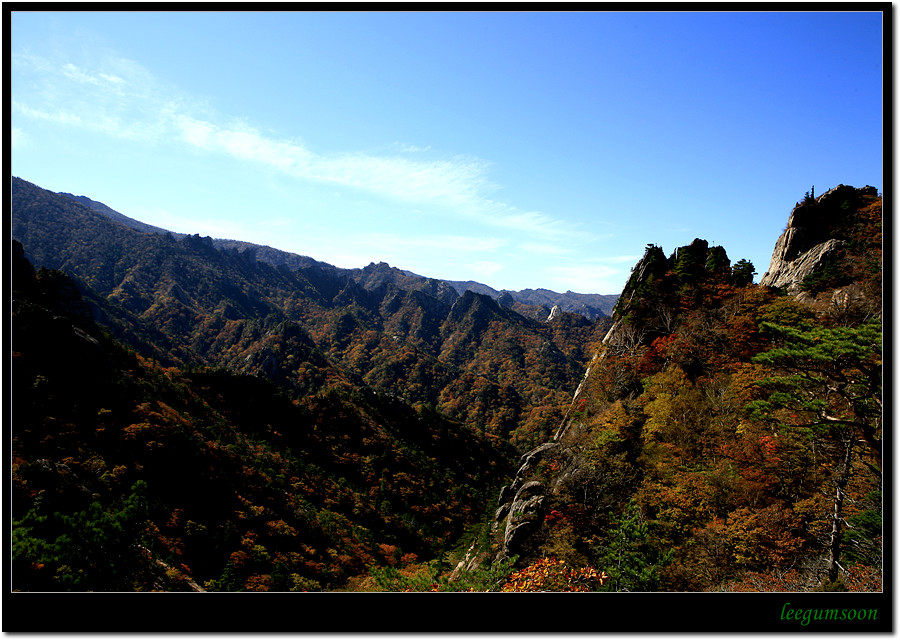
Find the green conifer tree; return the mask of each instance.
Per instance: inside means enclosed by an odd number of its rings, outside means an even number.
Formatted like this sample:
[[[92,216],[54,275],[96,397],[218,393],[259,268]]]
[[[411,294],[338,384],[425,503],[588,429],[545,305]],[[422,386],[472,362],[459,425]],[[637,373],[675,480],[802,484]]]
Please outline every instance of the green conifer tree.
[[[761,381],[761,386],[772,389],[767,399],[749,402],[748,408],[752,417],[775,424],[777,429],[799,429],[833,455],[831,467],[831,500],[828,581],[838,581],[845,536],[845,505],[848,498],[847,492],[856,457],[879,476],[881,471],[882,379],[881,327],[879,322],[871,322],[858,327],[829,328],[802,324],[794,327],[765,323],[760,325],[778,340],[775,347],[754,357],[752,361],[774,367],[779,374]],[[858,452],[860,439],[865,442],[874,465]]]
[[[631,500],[621,516],[613,521],[613,527],[609,532],[593,549],[597,557],[596,566],[607,573],[610,579],[606,582],[602,590],[622,592],[643,592],[654,591],[659,588],[660,578],[660,569],[670,561],[673,552],[663,553],[652,547],[649,525],[643,518],[638,505]]]

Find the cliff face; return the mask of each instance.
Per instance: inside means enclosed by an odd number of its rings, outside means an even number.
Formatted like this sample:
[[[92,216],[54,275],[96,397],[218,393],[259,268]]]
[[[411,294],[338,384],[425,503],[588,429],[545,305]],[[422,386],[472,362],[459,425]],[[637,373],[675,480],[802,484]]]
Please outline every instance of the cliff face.
[[[854,214],[866,200],[878,197],[876,187],[867,186],[860,189],[845,185],[839,185],[814,199],[810,197],[795,206],[790,215],[786,228],[776,243],[769,268],[760,281],[762,285],[786,289],[789,294],[804,296],[804,281],[813,274],[842,259],[854,239]]]

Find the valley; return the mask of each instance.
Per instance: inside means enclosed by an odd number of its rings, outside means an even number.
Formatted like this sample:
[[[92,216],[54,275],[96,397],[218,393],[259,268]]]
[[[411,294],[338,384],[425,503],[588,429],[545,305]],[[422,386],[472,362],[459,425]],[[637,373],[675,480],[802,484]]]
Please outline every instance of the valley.
[[[12,178],[12,446],[13,588],[22,591],[749,591],[880,590],[882,565],[882,310],[881,197],[875,188],[838,187],[795,204],[768,270],[756,284],[754,265],[700,239],[670,252],[650,243],[620,295],[560,294],[546,290],[498,291],[480,283],[437,280],[378,263],[352,270],[251,243],[173,233],[135,221],[87,197],[61,194]]]

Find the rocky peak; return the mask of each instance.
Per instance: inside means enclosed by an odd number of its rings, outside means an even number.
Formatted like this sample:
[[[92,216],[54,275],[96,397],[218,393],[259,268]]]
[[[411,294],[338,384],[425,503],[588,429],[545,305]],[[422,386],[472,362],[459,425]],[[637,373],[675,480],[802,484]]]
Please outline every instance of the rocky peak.
[[[498,304],[502,306],[507,308],[511,308],[515,304],[515,300],[509,291],[503,291],[497,299]]]
[[[547,322],[553,321],[555,319],[559,317],[562,313],[561,309],[560,309],[559,305],[554,305],[551,310],[547,318]]]
[[[660,246],[648,243],[644,255],[635,265],[613,311],[614,323],[603,340],[603,344],[610,346],[626,343],[650,342],[657,337],[671,333],[676,317],[676,309],[682,304],[679,300],[683,286],[696,287],[712,281],[731,282],[731,263],[724,248],[720,246],[711,246],[705,239],[695,238],[690,244],[676,248],[668,259]]]
[[[493,315],[501,311],[500,305],[491,297],[468,290],[453,303],[449,313],[448,320],[452,322],[461,322],[468,317],[474,325],[479,326],[485,325]]]
[[[659,278],[668,270],[669,264],[661,247],[649,243],[646,248],[644,256],[638,261],[632,269],[630,277],[618,299],[613,315],[620,315],[632,302],[637,292],[639,285],[652,277]]]
[[[585,469],[581,456],[589,423],[583,419],[583,408],[598,391],[592,384],[592,372],[602,372],[616,354],[649,344],[654,337],[672,335],[680,322],[677,311],[687,305],[714,304],[709,298],[688,298],[682,291],[696,285],[706,286],[730,283],[740,287],[750,283],[737,280],[726,251],[697,237],[691,244],[678,248],[667,258],[660,247],[648,244],[644,255],[635,265],[614,310],[614,323],[603,340],[603,346],[593,357],[552,440],[526,453],[512,482],[501,490],[493,525],[499,548],[498,559],[518,555],[526,557],[540,547],[541,523],[568,483]],[[769,273],[764,276],[762,284],[799,287],[805,277],[827,263],[844,271],[839,278],[829,278],[825,294],[848,309],[853,296],[866,294],[857,283],[836,288],[830,285],[835,281],[843,282],[858,272],[846,268],[847,262],[828,262],[841,251],[849,254],[880,253],[880,206],[874,207],[878,192],[872,187],[856,189],[842,185],[816,198],[811,197],[795,206],[786,230],[778,240]],[[867,262],[864,267],[872,272],[875,268]],[[618,398],[625,398],[624,391],[617,390]],[[602,398],[598,403],[612,402]],[[629,393],[637,393],[622,386]]]
[[[803,280],[840,256],[847,245],[849,228],[854,214],[865,196],[877,196],[877,190],[870,186],[860,188],[844,185],[839,185],[816,198],[809,196],[795,206],[790,215],[787,226],[777,241],[768,270],[760,280],[760,284],[773,287],[785,288],[790,294],[800,294]]]

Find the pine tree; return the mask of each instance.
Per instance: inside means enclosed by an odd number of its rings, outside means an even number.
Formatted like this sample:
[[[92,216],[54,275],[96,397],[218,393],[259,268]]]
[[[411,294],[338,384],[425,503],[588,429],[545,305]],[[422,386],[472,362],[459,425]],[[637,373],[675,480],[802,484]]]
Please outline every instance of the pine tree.
[[[646,592],[658,589],[660,580],[660,569],[671,560],[672,552],[662,553],[652,547],[649,525],[643,518],[638,505],[632,500],[622,515],[613,521],[613,527],[605,537],[595,546],[594,551],[597,555],[596,565],[608,574],[610,579],[604,586],[604,590],[636,592]]]
[[[746,286],[752,283],[754,275],[757,273],[753,264],[749,261],[745,259],[741,259],[732,266],[732,283],[736,286]]]
[[[845,504],[848,498],[847,488],[854,470],[854,458],[858,455],[863,464],[880,476],[881,468],[882,379],[881,328],[877,321],[856,328],[842,327],[832,328],[801,326],[792,327],[763,322],[761,326],[780,340],[777,346],[754,357],[752,361],[776,368],[780,374],[761,381],[761,386],[773,389],[767,399],[754,401],[748,404],[752,417],[773,423],[780,429],[799,429],[832,455],[830,531],[828,537],[829,564],[828,581],[833,584],[838,579],[845,536]],[[870,464],[857,450],[860,439],[866,444],[875,465]]]

